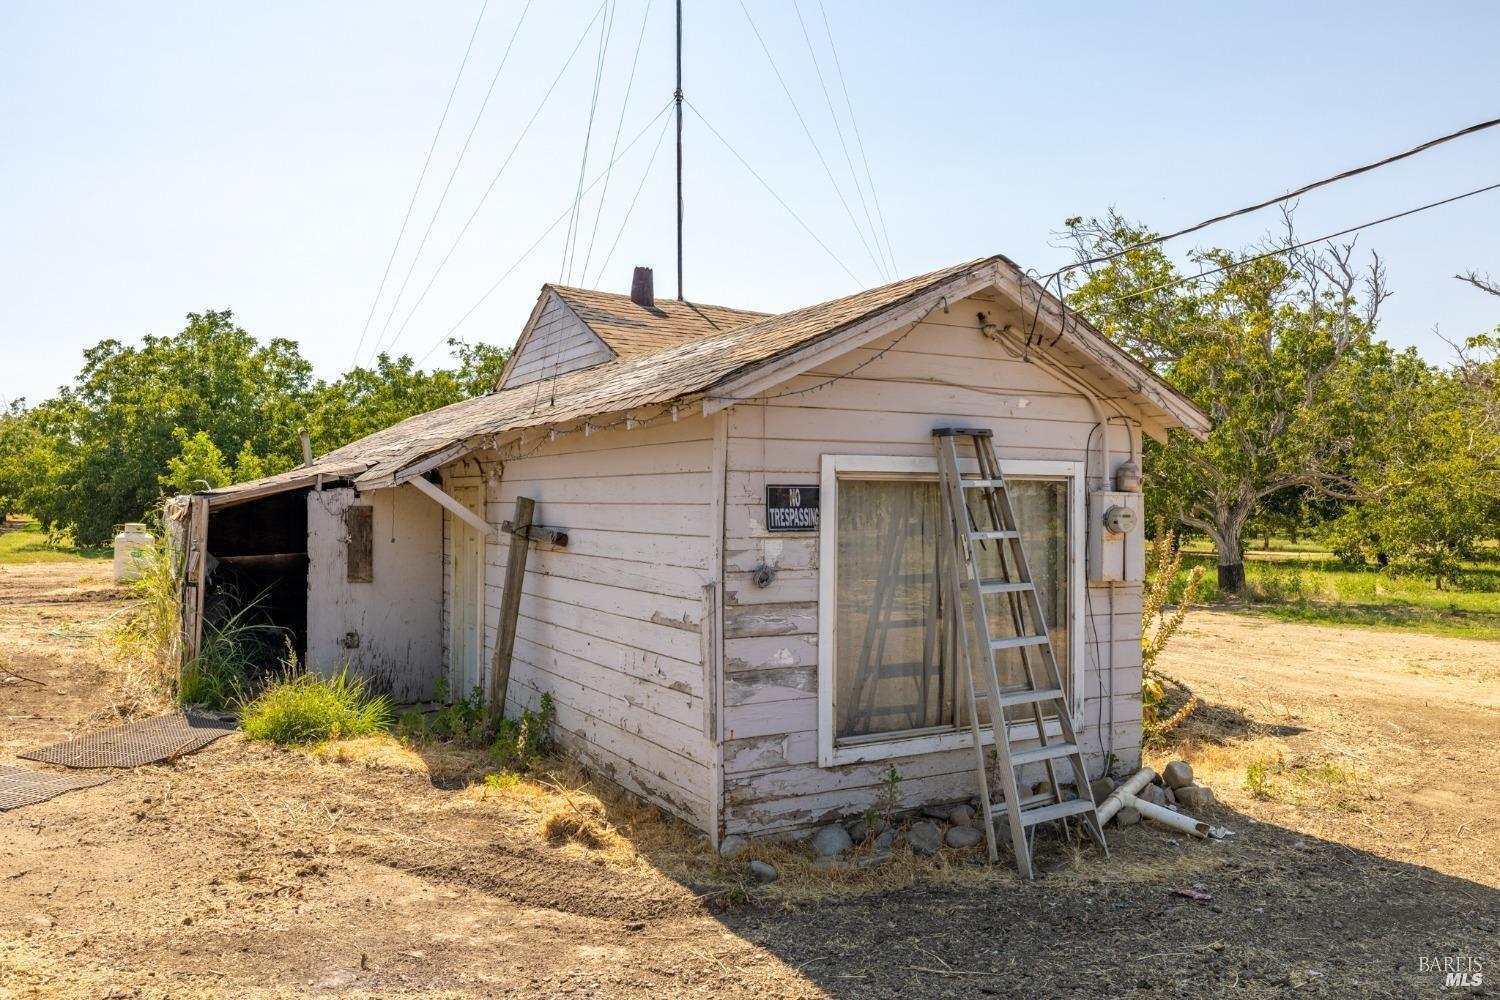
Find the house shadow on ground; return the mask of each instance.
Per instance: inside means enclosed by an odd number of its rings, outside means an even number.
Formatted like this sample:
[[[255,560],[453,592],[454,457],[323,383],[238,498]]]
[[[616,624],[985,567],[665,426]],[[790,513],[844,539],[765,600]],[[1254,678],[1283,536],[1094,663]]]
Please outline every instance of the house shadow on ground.
[[[830,997],[1016,996],[1020,997],[1213,996],[1406,997],[1455,994],[1429,963],[1446,957],[1473,971],[1500,970],[1500,890],[1304,835],[1217,806],[1209,818],[1236,831],[1228,840],[1197,841],[1147,824],[1109,831],[1110,858],[1050,842],[1039,851],[1042,876],[1025,884],[1003,867],[985,885],[919,884],[898,891],[837,899],[784,912],[761,903],[719,913],[723,925],[774,954]],[[1207,892],[1213,899],[1203,903],[1172,894],[1179,887]]]
[[[559,766],[527,779],[570,790],[572,802],[664,879],[614,877],[608,894],[599,894],[598,866],[612,848],[582,845],[567,832],[547,838],[539,814],[525,837],[476,837],[477,851],[445,868],[432,857],[420,858],[425,874],[533,905],[641,923],[647,948],[653,923],[706,912],[726,930],[776,959],[789,977],[801,977],[809,994],[845,998],[1204,996],[1391,997],[1483,995],[1482,988],[1445,987],[1445,971],[1500,971],[1500,889],[1265,822],[1218,804],[1202,818],[1235,831],[1225,840],[1197,840],[1149,824],[1107,829],[1111,854],[1044,835],[1037,852],[1039,879],[1020,882],[1006,854],[994,869],[984,866],[982,849],[925,860],[898,849],[886,871],[823,874],[795,850],[773,848],[750,855],[774,859],[784,877],[765,887],[749,876],[747,860],[722,861],[710,853],[701,834],[618,791],[604,778]],[[470,771],[446,744],[416,744],[435,788],[454,789],[475,781],[478,751],[467,751]],[[1271,727],[1226,706],[1205,704],[1216,733],[1290,735],[1296,727]],[[1173,894],[1179,888],[1208,893],[1208,902]],[[522,874],[536,867],[551,872],[544,884]]]

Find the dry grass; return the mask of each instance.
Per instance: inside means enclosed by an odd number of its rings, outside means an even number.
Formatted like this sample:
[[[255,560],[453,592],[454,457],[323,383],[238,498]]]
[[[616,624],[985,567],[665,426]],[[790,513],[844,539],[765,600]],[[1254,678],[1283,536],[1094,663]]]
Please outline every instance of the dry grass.
[[[306,752],[312,757],[327,762],[356,765],[371,769],[426,775],[440,783],[475,781],[482,780],[494,764],[484,751],[451,742],[435,742],[415,745],[386,734],[378,734],[353,739],[328,742],[311,747]]]
[[[498,809],[525,813],[542,836],[557,848],[625,872],[647,866],[679,883],[708,889],[709,894],[731,903],[755,896],[771,906],[800,907],[832,898],[890,892],[920,883],[938,886],[996,885],[1015,881],[1004,857],[1000,866],[986,866],[983,846],[959,853],[948,851],[933,857],[919,857],[903,846],[894,849],[888,862],[862,868],[858,863],[876,853],[870,845],[855,847],[846,864],[814,869],[812,853],[800,842],[754,841],[736,860],[723,859],[712,850],[704,833],[606,781],[593,777],[571,761],[553,758],[531,773],[500,772],[478,777],[470,770],[466,799]],[[782,876],[774,883],[762,886],[749,877],[748,862],[758,859],[773,864]],[[377,759],[391,759],[417,768],[407,755],[386,748]],[[337,745],[327,748],[325,756],[340,759]],[[360,754],[365,763],[374,755]]]

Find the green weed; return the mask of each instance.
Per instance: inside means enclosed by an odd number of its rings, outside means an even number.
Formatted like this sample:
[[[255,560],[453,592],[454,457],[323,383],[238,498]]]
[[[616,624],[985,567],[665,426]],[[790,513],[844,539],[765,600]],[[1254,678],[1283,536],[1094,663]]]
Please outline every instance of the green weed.
[[[549,693],[542,693],[537,711],[525,710],[519,719],[502,719],[498,725],[496,737],[491,747],[491,754],[502,769],[521,771],[533,769],[552,748],[549,726],[555,717],[555,705]]]
[[[893,764],[880,780],[881,787],[877,794],[876,809],[886,818],[887,822],[892,822],[895,814],[901,806],[900,785],[904,779]]]
[[[1273,797],[1275,791],[1266,762],[1257,761],[1248,766],[1246,772],[1245,785],[1254,797],[1262,799],[1269,799]]]
[[[349,677],[346,669],[331,677],[290,672],[267,687],[241,710],[241,725],[248,737],[281,745],[308,745],[327,741],[375,734],[389,729],[392,720],[390,698],[369,693],[361,680]]]

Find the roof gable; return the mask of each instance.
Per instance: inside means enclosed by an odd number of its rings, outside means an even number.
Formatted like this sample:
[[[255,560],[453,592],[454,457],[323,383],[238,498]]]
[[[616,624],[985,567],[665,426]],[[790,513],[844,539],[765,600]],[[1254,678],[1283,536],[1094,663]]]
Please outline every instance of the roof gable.
[[[701,402],[707,414],[744,400],[829,358],[844,353],[984,288],[1019,306],[1049,334],[1047,350],[1066,346],[1100,378],[1114,380],[1152,408],[1146,411],[1158,433],[1177,426],[1201,435],[1210,427],[1207,418],[1173,388],[1058,302],[1005,257],[983,258],[783,314],[753,319],[726,331],[687,336],[700,322],[714,329],[750,312],[663,302],[661,311],[672,323],[651,323],[622,305],[629,297],[549,287],[543,290],[571,309],[595,310],[588,328],[616,353],[615,359],[546,377],[547,393],[508,387],[408,419],[321,457],[298,475],[339,474],[368,489],[404,482],[479,446],[495,446],[501,436],[534,427],[553,427],[652,406],[676,407]],[[651,337],[681,340],[659,349],[648,349]],[[540,313],[535,310],[519,353]]]
[[[588,327],[550,286],[545,286],[496,383],[496,389],[508,389],[612,360],[617,354]]]

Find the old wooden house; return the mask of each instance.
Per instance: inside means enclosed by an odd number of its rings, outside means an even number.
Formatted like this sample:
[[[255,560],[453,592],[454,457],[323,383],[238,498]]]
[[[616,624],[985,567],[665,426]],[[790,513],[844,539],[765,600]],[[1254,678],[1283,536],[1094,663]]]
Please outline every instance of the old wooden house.
[[[512,712],[552,695],[557,741],[592,769],[711,834],[792,832],[870,807],[892,765],[909,804],[971,795],[974,760],[951,659],[928,652],[938,518],[932,429],[953,423],[991,429],[1017,508],[1080,738],[1100,770],[1110,753],[1128,768],[1140,757],[1142,523],[1103,526],[1105,507],[1138,507],[1142,435],[1204,434],[1208,420],[1188,401],[1040,289],[1012,261],[996,255],[777,316],[653,297],[646,271],[629,296],[546,285],[493,392],[412,418],[282,475],[183,498],[175,510],[190,552],[184,601],[191,633],[203,600],[229,568],[264,589],[312,670],[354,669],[401,700],[429,699],[440,676],[455,693],[488,683],[512,554],[529,542],[503,529],[520,496],[535,501],[533,523],[566,532],[565,546],[532,540],[519,589],[508,692]],[[876,590],[895,612],[876,614]]]

